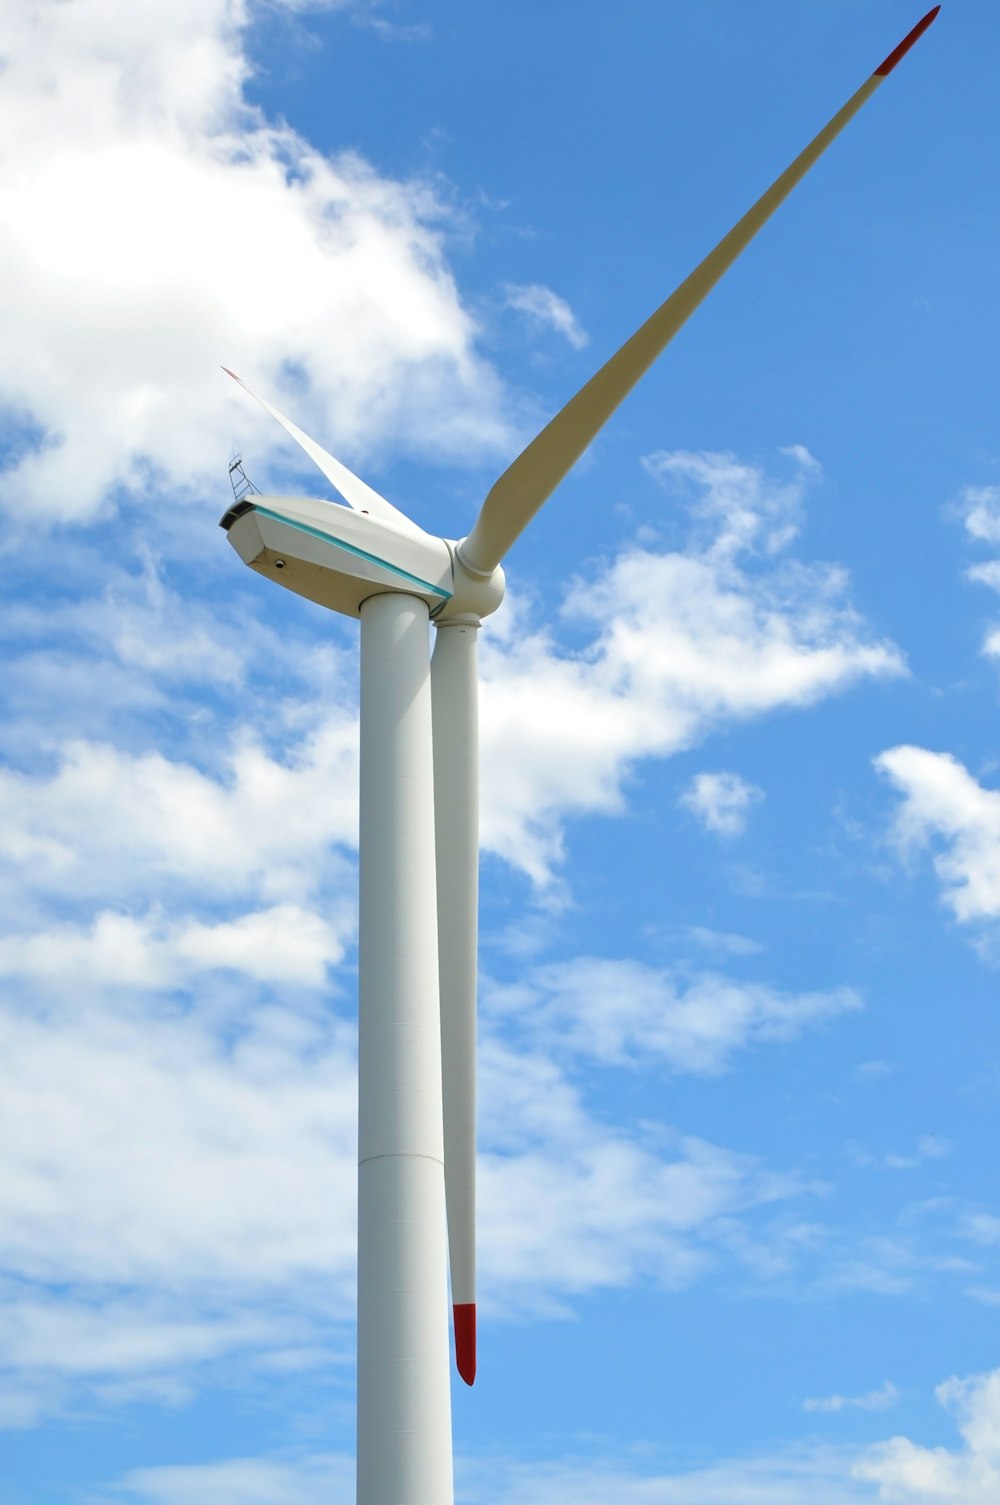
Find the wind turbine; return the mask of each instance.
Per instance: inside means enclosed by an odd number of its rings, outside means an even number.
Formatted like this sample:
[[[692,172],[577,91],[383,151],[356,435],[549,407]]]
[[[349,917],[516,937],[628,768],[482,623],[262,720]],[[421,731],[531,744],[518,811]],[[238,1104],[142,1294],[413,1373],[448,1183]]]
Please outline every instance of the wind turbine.
[[[475,1074],[478,833],[477,633],[482,619],[500,607],[504,592],[503,557],[609,417],[781,202],[934,20],[936,5],[692,273],[529,444],[493,485],[468,536],[457,543],[426,532],[264,401],[263,405],[312,458],[347,506],[298,497],[244,495],[220,521],[244,563],[301,596],[361,621],[361,716],[359,987],[358,1505],[449,1505],[453,1498],[446,1274],[450,1263],[457,1368],[467,1384],[475,1377]],[[431,656],[428,622],[438,630]]]

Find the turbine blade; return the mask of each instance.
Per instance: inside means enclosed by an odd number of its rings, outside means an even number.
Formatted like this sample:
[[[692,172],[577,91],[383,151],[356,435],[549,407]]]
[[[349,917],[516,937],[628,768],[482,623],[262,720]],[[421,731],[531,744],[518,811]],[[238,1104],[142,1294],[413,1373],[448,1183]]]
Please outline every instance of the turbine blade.
[[[445,1183],[457,1370],[469,1386],[476,1374],[476,1086],[475,1075],[478,907],[478,762],[477,647],[478,621],[459,621],[439,625],[431,669],[435,803],[437,894],[441,1012]]]
[[[233,371],[223,366],[223,370],[272,416],[301,447],[326,477],[340,496],[352,509],[381,519],[411,532],[424,532],[419,526],[359,478],[280,412],[250,389]]]
[[[768,219],[936,17],[939,5],[928,13],[713,250],[619,350],[561,410],[502,474],[487,496],[473,530],[461,546],[461,556],[469,567],[487,574],[496,567],[531,519],[637,382]]]

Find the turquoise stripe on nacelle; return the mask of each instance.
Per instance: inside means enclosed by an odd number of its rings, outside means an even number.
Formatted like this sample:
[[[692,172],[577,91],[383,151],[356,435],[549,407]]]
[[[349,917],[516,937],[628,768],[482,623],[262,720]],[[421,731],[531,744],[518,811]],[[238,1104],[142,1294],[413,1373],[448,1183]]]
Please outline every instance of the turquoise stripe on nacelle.
[[[423,591],[434,595],[445,601],[452,599],[452,593],[426,581],[377,556],[334,537],[319,529],[264,507],[254,505],[253,510],[261,515],[283,523],[388,571],[417,586]]]

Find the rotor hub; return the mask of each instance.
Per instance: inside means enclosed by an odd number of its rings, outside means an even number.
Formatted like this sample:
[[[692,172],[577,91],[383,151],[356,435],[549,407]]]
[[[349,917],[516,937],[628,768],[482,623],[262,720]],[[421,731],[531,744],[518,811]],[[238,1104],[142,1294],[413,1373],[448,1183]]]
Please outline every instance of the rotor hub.
[[[453,575],[453,592],[450,599],[442,609],[434,614],[435,622],[450,621],[458,617],[468,616],[480,619],[495,612],[502,602],[505,592],[505,578],[503,570],[499,565],[490,573],[478,570],[467,564],[462,555],[462,544],[446,541],[452,559]]]

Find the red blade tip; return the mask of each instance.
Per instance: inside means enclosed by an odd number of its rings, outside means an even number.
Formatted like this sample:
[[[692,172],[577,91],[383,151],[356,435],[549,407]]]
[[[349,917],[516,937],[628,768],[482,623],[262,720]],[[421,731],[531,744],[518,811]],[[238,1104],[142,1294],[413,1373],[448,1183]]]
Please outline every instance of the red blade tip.
[[[875,76],[887,76],[932,23],[938,14],[941,7],[937,5],[923,17],[897,47],[892,51],[875,71]]]
[[[233,371],[223,365],[221,369],[233,379],[240,382],[241,380]]]
[[[476,1303],[455,1304],[453,1308],[456,1360],[458,1371],[462,1379],[471,1387],[476,1377]]]

